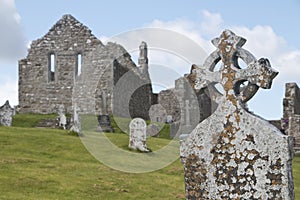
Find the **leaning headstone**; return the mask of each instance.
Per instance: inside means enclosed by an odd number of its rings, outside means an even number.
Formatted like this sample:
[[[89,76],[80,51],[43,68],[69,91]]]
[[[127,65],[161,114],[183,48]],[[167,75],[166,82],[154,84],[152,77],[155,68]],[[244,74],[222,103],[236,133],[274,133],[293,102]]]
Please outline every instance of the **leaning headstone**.
[[[10,105],[8,100],[7,100],[4,105],[0,107],[0,124],[3,126],[11,126],[12,124],[12,118],[14,114],[14,110]]]
[[[146,144],[146,127],[147,127],[146,123],[143,119],[139,118],[135,118],[130,122],[129,126],[130,130],[129,143],[129,148],[134,150],[138,150],[142,152],[149,152],[149,151]]]
[[[201,89],[205,87],[210,87],[216,83],[221,83],[224,89],[224,94],[220,94],[216,99],[218,106],[214,113],[208,118],[201,122],[181,143],[180,154],[184,166],[186,199],[280,199],[289,200],[294,198],[292,171],[292,143],[290,137],[282,134],[278,129],[265,120],[250,113],[247,109],[246,102],[255,94],[259,87],[264,88],[271,88],[272,79],[278,74],[271,67],[267,59],[256,60],[252,54],[241,47],[247,41],[228,30],[225,30],[220,37],[212,41],[217,48],[206,60],[203,65],[194,71],[196,78],[195,89]],[[248,67],[242,70],[238,65],[238,58],[242,59]],[[223,62],[220,71],[213,71],[219,61]],[[240,86],[245,80],[249,82],[244,87]]]

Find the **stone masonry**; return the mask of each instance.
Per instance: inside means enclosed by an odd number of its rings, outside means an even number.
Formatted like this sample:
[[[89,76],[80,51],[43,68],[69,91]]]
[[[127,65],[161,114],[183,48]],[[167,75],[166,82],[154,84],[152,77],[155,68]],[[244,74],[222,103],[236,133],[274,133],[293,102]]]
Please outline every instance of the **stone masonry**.
[[[286,83],[285,88],[286,88],[284,100],[283,98],[283,117],[281,120],[281,124],[282,128],[286,134],[293,137],[294,139],[294,148],[296,152],[300,152],[300,90],[296,83]]]
[[[14,114],[15,113],[14,108],[11,107],[8,100],[7,100],[4,105],[0,107],[0,125],[5,126],[11,126],[12,124],[12,118]]]
[[[193,65],[189,74],[186,74],[182,77],[175,80],[175,88],[165,90],[161,91],[158,95],[158,103],[166,109],[166,114],[172,116],[173,122],[170,129],[170,138],[177,137],[181,134],[188,133],[200,122],[207,118],[215,110],[216,104],[210,97],[211,95],[207,89],[199,90],[195,90],[192,86],[194,81],[192,73]]]
[[[285,135],[267,121],[248,112],[246,103],[256,92],[260,88],[270,89],[273,78],[278,74],[270,65],[268,59],[262,58],[258,60],[249,52],[242,48],[246,40],[236,35],[229,30],[225,30],[220,36],[211,41],[217,49],[205,60],[203,66],[195,67],[194,71],[195,79],[194,89],[200,89],[212,86],[216,83],[220,83],[224,89],[224,93],[217,96],[215,100],[218,104],[216,110],[206,119],[199,123],[192,133],[182,138],[180,149],[181,158],[184,165],[186,199],[192,200],[227,199],[235,200],[242,199],[281,199],[290,200],[294,198],[292,171],[292,142],[291,137]],[[241,59],[247,64],[247,68],[241,69],[238,64],[237,59]],[[218,62],[222,62],[221,70],[213,71]],[[243,88],[240,84],[248,80],[247,85]]]
[[[72,113],[73,106],[76,102],[80,113],[91,113],[112,115],[113,104],[113,91],[116,84],[121,77],[128,72],[132,71],[137,80],[144,80],[148,83],[139,88],[131,95],[130,104],[130,111],[131,117],[140,117],[148,119],[148,110],[152,103],[152,88],[150,81],[147,65],[148,61],[147,57],[141,58],[141,62],[146,59],[146,63],[138,66],[131,60],[131,56],[121,45],[109,42],[106,46],[92,34],[90,30],[71,15],[64,15],[49,31],[45,36],[32,42],[27,57],[19,61],[19,99],[20,113],[56,113],[60,105],[64,105],[67,113]],[[147,50],[147,45],[142,43],[143,48]]]

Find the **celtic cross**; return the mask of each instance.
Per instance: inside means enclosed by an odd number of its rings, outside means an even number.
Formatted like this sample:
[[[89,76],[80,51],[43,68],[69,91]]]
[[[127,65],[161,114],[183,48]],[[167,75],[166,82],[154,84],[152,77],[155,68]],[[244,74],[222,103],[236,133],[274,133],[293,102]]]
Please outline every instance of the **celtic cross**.
[[[291,138],[283,134],[275,127],[266,121],[248,112],[245,107],[246,102],[255,94],[259,87],[264,88],[270,88],[274,77],[279,73],[271,68],[268,60],[263,58],[256,60],[252,54],[242,48],[246,40],[236,35],[229,30],[225,30],[220,37],[213,39],[212,43],[218,48],[205,61],[202,67],[193,66],[193,72],[190,77],[194,85],[195,89],[214,88],[210,86],[219,83],[225,88],[223,94],[216,95],[215,100],[218,104],[217,108],[211,116],[199,123],[191,133],[181,138],[180,152],[181,160],[184,164],[186,196],[186,200],[198,199],[293,199],[293,183],[291,174],[292,146]],[[239,59],[243,60],[248,66],[244,69],[239,66]],[[222,65],[219,71],[214,70],[220,60]]]
[[[194,88],[197,89],[201,89],[212,84],[220,83],[223,87],[225,92],[223,95],[223,99],[229,100],[235,105],[244,103],[251,99],[257,91],[259,87],[264,88],[270,88],[273,80],[278,73],[278,72],[271,68],[268,59],[262,58],[257,61],[255,57],[248,51],[242,48],[246,41],[247,40],[236,35],[231,30],[224,30],[220,37],[213,39],[212,42],[217,48],[205,61],[202,67],[194,66],[196,68],[192,71],[196,77]],[[239,66],[238,59],[240,58],[247,64],[247,68],[243,69]],[[222,61],[222,68],[218,71],[213,71],[219,61]],[[242,87],[243,83],[248,81],[248,86]]]

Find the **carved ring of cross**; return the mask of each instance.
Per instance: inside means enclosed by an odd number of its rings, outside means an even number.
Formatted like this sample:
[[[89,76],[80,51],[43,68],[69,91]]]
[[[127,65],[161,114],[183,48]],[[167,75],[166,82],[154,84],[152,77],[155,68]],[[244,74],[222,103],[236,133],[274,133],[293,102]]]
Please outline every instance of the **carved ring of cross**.
[[[228,89],[233,89],[236,97],[240,97],[239,98],[243,104],[244,103],[251,99],[260,87],[265,88],[270,88],[273,78],[279,73],[272,69],[268,60],[263,58],[257,61],[255,57],[249,52],[241,47],[246,43],[246,39],[235,35],[234,33],[229,30],[225,30],[220,36],[212,40],[212,42],[217,48],[205,61],[202,67],[194,66],[196,68],[192,71],[196,76],[195,89],[201,89],[205,87],[209,87],[218,83],[224,84],[224,80],[222,77],[226,74],[230,74],[234,73],[235,75],[230,78],[232,78],[233,86]],[[239,66],[238,61],[239,58],[247,64],[247,68],[243,69]],[[219,71],[213,72],[218,62],[222,61],[222,67]],[[248,84],[244,87],[241,85],[248,80]],[[221,94],[215,95],[218,93],[213,92],[213,96],[217,96]]]

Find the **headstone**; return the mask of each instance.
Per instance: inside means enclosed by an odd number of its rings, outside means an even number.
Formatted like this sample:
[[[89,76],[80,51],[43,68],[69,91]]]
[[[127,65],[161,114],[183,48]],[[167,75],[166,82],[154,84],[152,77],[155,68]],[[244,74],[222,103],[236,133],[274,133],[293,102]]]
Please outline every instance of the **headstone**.
[[[10,105],[8,100],[7,100],[4,105],[0,107],[0,124],[3,126],[11,126],[12,124],[12,118],[14,114],[14,110]]]
[[[247,109],[246,102],[255,94],[259,87],[264,88],[271,88],[272,79],[278,74],[271,67],[267,59],[256,60],[252,54],[241,47],[247,41],[228,30],[224,30],[221,36],[211,41],[218,48],[205,61],[202,67],[198,67],[194,72],[197,78],[196,80],[195,89],[201,89],[221,82],[225,93],[217,98],[218,107],[212,115],[200,123],[181,143],[180,151],[181,159],[184,165],[186,199],[283,199],[287,200],[294,199],[292,172],[292,161],[293,155],[291,138],[283,134],[275,127],[265,120],[250,113]],[[241,70],[238,64],[239,57],[247,64],[247,68]],[[219,61],[223,62],[220,71],[213,71]],[[244,87],[239,86],[247,80],[249,84]]]
[[[129,148],[134,150],[138,150],[142,152],[149,152],[149,151],[146,144],[146,127],[147,127],[146,123],[143,119],[139,118],[135,118],[130,122],[129,126],[130,130],[129,143]]]
[[[159,125],[155,124],[151,124],[147,126],[147,128],[146,133],[147,137],[158,137],[159,135],[160,129]]]
[[[114,132],[114,130],[111,124],[111,121],[109,115],[98,115],[97,118],[98,122],[98,126],[96,131],[101,132]]]
[[[81,132],[81,127],[80,116],[78,115],[79,107],[78,109],[77,104],[75,104],[73,108],[73,124],[70,129],[70,131],[76,132],[76,133],[80,134]]]
[[[59,121],[59,127],[63,127],[63,129],[66,129],[67,120],[65,114],[65,109],[64,105],[60,105],[58,109],[58,113],[59,117],[58,115]]]

